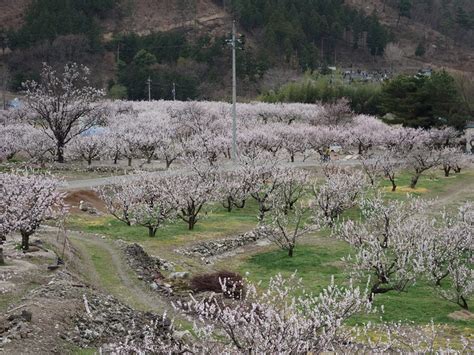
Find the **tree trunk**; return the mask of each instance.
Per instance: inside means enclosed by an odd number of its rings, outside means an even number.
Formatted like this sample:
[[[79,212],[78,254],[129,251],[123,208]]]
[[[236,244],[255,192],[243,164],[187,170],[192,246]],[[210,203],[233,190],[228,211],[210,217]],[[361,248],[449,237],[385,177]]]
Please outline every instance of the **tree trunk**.
[[[394,179],[390,179],[391,185],[392,183],[392,187],[391,191],[394,192],[396,191],[397,186]]]
[[[90,165],[91,167],[92,162],[92,158],[88,158],[87,162],[89,167]]]
[[[6,237],[4,236],[0,236],[0,266],[5,265],[5,261],[3,251],[3,245],[6,240]]]
[[[397,185],[396,184],[392,182],[392,187],[391,191],[394,192],[396,191]]]
[[[459,301],[458,303],[463,309],[467,310],[469,309],[468,306],[466,299],[462,296],[459,297]]]
[[[148,227],[149,235],[149,237],[154,237],[156,236],[157,228],[155,227]]]
[[[295,162],[295,158],[294,154],[291,154],[290,159],[290,160],[292,163]]]
[[[233,203],[232,198],[233,197],[228,196],[226,200],[227,201],[223,203],[224,208],[226,208],[227,212],[231,212],[232,210]]]
[[[166,158],[165,159],[166,169],[168,170],[170,166],[171,165],[173,160]]]
[[[443,167],[444,172],[444,176],[447,177],[449,177],[451,168],[450,166],[447,166]]]
[[[189,216],[188,223],[188,230],[193,230],[196,223],[196,219],[194,215],[190,215],[192,216]]]
[[[393,287],[381,288],[381,283],[379,282],[372,286],[371,291],[369,295],[369,301],[372,302],[375,294],[381,294],[386,293],[393,290]]]
[[[56,159],[57,162],[60,163],[64,163],[64,143],[60,142],[57,142]]]
[[[264,203],[259,203],[259,214],[258,218],[259,222],[263,222],[265,216],[266,210],[266,209],[263,204]]]
[[[293,247],[292,247],[288,249],[288,255],[289,257],[293,257]]]
[[[411,189],[415,189],[416,186],[420,176],[420,173],[419,175],[418,173],[413,176],[412,175],[410,187]]]
[[[239,208],[241,209],[245,207],[246,201],[245,199],[241,201],[240,204],[234,201],[233,203],[235,207]]]
[[[131,167],[132,165],[132,158],[128,158],[128,166]]]
[[[29,248],[29,234],[23,231],[21,231],[22,240],[21,247],[23,251],[27,251]]]

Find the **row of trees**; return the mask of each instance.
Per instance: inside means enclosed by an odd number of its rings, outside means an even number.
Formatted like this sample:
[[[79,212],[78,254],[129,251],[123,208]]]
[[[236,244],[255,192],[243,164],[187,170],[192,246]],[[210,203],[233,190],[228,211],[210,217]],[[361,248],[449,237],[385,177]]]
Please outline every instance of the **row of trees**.
[[[34,161],[44,163],[55,157],[61,161],[65,156],[77,160],[84,160],[90,165],[92,161],[101,158],[110,158],[116,163],[121,157],[127,159],[130,166],[135,158],[142,158],[149,163],[153,159],[160,159],[169,167],[179,159],[203,158],[213,165],[230,157],[231,138],[228,119],[220,119],[213,114],[206,113],[201,106],[194,104],[181,104],[182,108],[176,109],[164,116],[159,113],[150,117],[149,113],[142,115],[131,112],[121,113],[105,127],[85,135],[75,135],[84,129],[76,128],[68,132],[60,130],[56,132],[57,142],[53,141],[54,136],[28,124],[6,124],[0,131],[3,137],[2,154],[4,158],[12,157],[16,152],[24,152]],[[459,172],[468,158],[456,144],[457,132],[449,129],[428,131],[408,128],[392,128],[370,117],[360,116],[353,118],[342,113],[341,124],[328,126],[297,123],[249,121],[242,124],[238,140],[238,146],[242,156],[257,156],[264,151],[279,159],[285,158],[291,161],[298,159],[305,160],[316,154],[326,159],[331,145],[340,144],[345,151],[355,150],[359,153],[364,170],[372,181],[379,176],[387,177],[392,183],[394,192],[396,188],[396,173],[404,168],[413,172],[411,187],[415,188],[421,175],[433,168],[442,167],[447,177],[452,171]],[[272,110],[280,108],[278,120],[291,120],[297,117],[291,106],[287,113],[284,106],[279,107],[252,105],[252,118],[258,111],[263,120],[274,119]],[[319,119],[324,122],[328,113],[331,120],[337,120],[336,114],[343,112],[344,106],[325,107]],[[63,150],[67,141],[67,150]]]
[[[267,213],[273,209],[277,201],[281,201],[285,207],[285,212],[289,212],[304,192],[305,183],[308,179],[308,175],[300,171],[276,167],[275,163],[269,164],[270,157],[265,156],[267,161],[260,159],[247,159],[241,162],[237,169],[229,171],[223,170],[207,164],[190,163],[191,170],[163,175],[158,175],[154,173],[142,173],[136,178],[130,177],[121,179],[113,184],[97,189],[110,214],[128,225],[140,225],[148,228],[150,236],[155,236],[157,230],[166,221],[178,218],[186,222],[190,231],[206,212],[206,206],[216,202],[221,203],[229,213],[236,208],[244,208],[247,200],[252,199],[258,204],[258,220],[263,221]]]
[[[231,139],[230,118],[231,105],[214,102],[157,102],[127,103],[119,102],[107,103],[100,101],[104,92],[92,88],[88,83],[88,69],[73,64],[66,66],[61,75],[49,66],[44,67],[41,84],[34,81],[25,82],[26,104],[24,109],[4,112],[0,129],[2,140],[0,159],[8,158],[21,151],[42,162],[54,157],[58,162],[64,162],[65,147],[73,158],[81,157],[89,163],[101,156],[111,157],[116,161],[121,157],[128,159],[130,165],[133,158],[146,158],[147,162],[157,158],[165,160],[168,167],[178,157],[204,156],[212,163],[230,156]],[[299,156],[306,160],[314,151],[324,156],[331,145],[341,145],[347,152],[355,148],[360,155],[380,147],[387,148],[397,147],[403,154],[423,148],[438,149],[456,143],[457,133],[451,129],[428,130],[407,128],[393,128],[370,116],[354,115],[344,99],[334,104],[318,105],[296,104],[272,104],[256,103],[239,105],[238,136],[238,147],[241,154],[252,155],[261,150],[267,151],[278,157],[285,152],[292,162]]]
[[[324,77],[319,77],[315,80],[309,79],[299,82],[286,84],[276,91],[270,91],[261,96],[265,102],[302,102],[306,103],[323,102],[331,102],[343,98],[348,98],[351,109],[358,113],[382,116],[389,114],[393,117],[390,123],[402,124],[407,127],[419,127],[426,128],[450,126],[462,131],[472,112],[468,98],[472,95],[469,91],[471,86],[469,79],[462,76],[453,77],[447,72],[442,70],[433,72],[431,76],[417,75],[399,75],[383,83],[349,83]]]
[[[364,197],[359,204],[363,218],[359,222],[350,220],[343,222],[334,228],[334,235],[350,244],[355,249],[355,253],[347,258],[355,275],[359,278],[364,278],[369,274],[371,278],[371,296],[392,291],[404,291],[420,279],[427,279],[442,297],[468,310],[468,300],[474,293],[474,272],[472,268],[473,244],[473,206],[469,202],[459,208],[458,214],[452,215],[443,212],[432,219],[425,217],[429,214],[430,203],[417,198],[410,198],[406,201],[385,201],[381,194]]]

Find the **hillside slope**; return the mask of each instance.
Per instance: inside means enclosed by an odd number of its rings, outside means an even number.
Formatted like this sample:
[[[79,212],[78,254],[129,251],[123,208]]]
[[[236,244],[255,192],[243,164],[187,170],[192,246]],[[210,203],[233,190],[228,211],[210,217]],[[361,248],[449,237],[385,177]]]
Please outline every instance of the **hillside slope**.
[[[213,34],[217,30],[219,34],[222,33],[222,29],[230,29],[230,17],[223,7],[216,5],[212,0],[119,0],[119,6],[122,16],[106,20],[103,25],[107,32],[132,32],[141,35],[145,35],[152,32],[165,31],[181,28],[203,28]],[[25,12],[27,7],[33,0],[0,0],[0,28],[17,29],[22,25]]]
[[[349,48],[341,48],[338,61],[342,65],[354,64],[360,66],[383,67],[392,66],[398,71],[415,71],[421,67],[446,68],[458,71],[474,73],[474,50],[460,41],[456,42],[428,25],[416,20],[418,16],[413,16],[414,19],[403,18],[397,26],[398,11],[389,5],[386,0],[345,0],[346,4],[361,9],[368,14],[376,13],[383,23],[389,27],[395,37],[394,44],[383,60],[379,58],[377,63],[370,63],[370,56],[355,57]],[[136,33],[142,35],[160,31],[167,31],[180,28],[187,29],[189,33],[204,33],[212,36],[221,35],[229,31],[231,24],[231,16],[219,2],[210,0],[121,0],[120,5],[121,16],[113,16],[105,20],[102,24],[105,30],[104,39],[111,38],[114,33]],[[0,0],[0,22],[4,28],[18,28],[22,22],[22,16],[31,0]],[[427,50],[424,56],[414,56],[417,45],[422,42]],[[249,43],[253,42],[252,34],[248,34]]]
[[[347,4],[361,9],[368,14],[375,12],[383,24],[389,27],[395,37],[395,44],[400,50],[401,59],[396,64],[400,65],[400,69],[407,71],[417,70],[421,67],[446,68],[457,71],[474,73],[474,49],[469,47],[466,43],[456,42],[451,38],[439,32],[432,27],[417,20],[417,13],[412,16],[415,19],[401,18],[400,22],[397,26],[398,18],[398,10],[386,4],[387,0],[346,0]],[[415,56],[415,52],[416,48],[419,43],[423,43],[427,53],[420,57]]]
[[[0,28],[4,27],[7,28],[12,28],[16,29],[20,27],[22,23],[22,18],[24,13],[27,6],[32,0],[0,0]]]
[[[230,28],[229,24],[230,18],[228,14],[223,8],[218,6],[212,0],[163,0],[159,1],[153,0],[133,0],[127,5],[123,5],[124,18],[120,23],[116,24],[115,30],[127,32],[130,31],[141,35],[159,31],[167,31],[179,28],[187,27],[194,28],[204,28],[211,34],[221,34],[223,28]]]

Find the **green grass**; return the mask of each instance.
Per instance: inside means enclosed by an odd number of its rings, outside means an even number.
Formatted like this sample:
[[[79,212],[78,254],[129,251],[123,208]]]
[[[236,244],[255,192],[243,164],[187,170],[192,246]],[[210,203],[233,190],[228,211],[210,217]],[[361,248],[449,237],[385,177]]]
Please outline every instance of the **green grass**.
[[[296,270],[298,276],[302,278],[305,290],[318,293],[329,284],[333,276],[337,284],[347,284],[350,266],[346,264],[340,259],[350,253],[350,248],[346,243],[327,237],[315,237],[310,245],[298,245],[293,258],[288,257],[286,252],[281,250],[275,250],[251,256],[238,267],[239,272],[248,274],[248,278],[256,282],[262,280],[264,287],[270,278],[278,273],[288,276]],[[447,316],[452,312],[460,310],[460,307],[439,297],[429,285],[424,282],[420,282],[408,288],[407,292],[400,293],[395,291],[380,295],[376,295],[374,304],[379,308],[384,305],[384,312],[369,316],[358,316],[351,320],[352,324],[368,320],[377,321],[381,319],[385,321],[412,321],[418,324],[427,324],[431,322],[449,324],[457,327],[474,329],[474,321],[455,320]],[[365,283],[359,286],[364,287]]]
[[[0,297],[0,312],[6,312],[6,311],[10,305],[17,301],[18,297],[17,295],[10,295],[2,294]]]
[[[106,291],[128,305],[135,309],[143,311],[158,311],[154,308],[150,309],[150,305],[145,302],[134,293],[134,287],[147,287],[143,282],[138,279],[136,274],[131,270],[122,270],[125,274],[119,274],[111,254],[108,250],[89,241],[85,238],[81,240],[74,240],[74,244],[79,247],[86,258],[85,263],[89,273],[86,278],[91,282],[98,284],[100,288]],[[186,330],[192,330],[192,324],[185,319],[177,318],[174,325],[179,329]],[[84,354],[95,353],[95,349],[85,349]],[[123,282],[122,277],[128,278],[128,285]]]
[[[444,177],[444,173],[439,170],[430,170],[421,176],[414,190],[409,188],[412,175],[407,171],[402,172],[396,176],[397,191],[393,192],[390,191],[391,183],[386,179],[381,179],[381,187],[385,189],[388,198],[397,199],[406,199],[407,193],[426,198],[435,198],[445,193],[454,185],[456,185],[462,188],[463,183],[469,181],[473,181],[474,177],[474,171],[464,171],[458,174],[452,174],[448,177]]]
[[[288,256],[286,251],[280,250],[276,250],[251,256],[245,263],[239,266],[240,273],[248,273],[250,279],[256,282],[262,280],[265,285],[271,277],[278,273],[288,276],[297,271],[298,276],[303,280],[306,289],[319,293],[323,287],[329,284],[333,274],[337,283],[346,283],[348,280],[343,271],[343,265],[341,258],[348,254],[349,248],[347,244],[330,238],[314,236],[314,241],[317,245],[298,245],[295,250],[292,258]]]
[[[99,279],[94,281],[98,282],[103,289],[122,300],[138,309],[146,310],[140,302],[137,302],[131,290],[126,287],[121,280],[119,275],[114,268],[111,254],[106,250],[91,243],[85,239],[82,241],[75,241],[74,243],[79,245],[83,250],[87,251],[86,255],[88,256],[91,265],[97,274],[95,276]],[[130,275],[131,279],[135,279],[134,275]],[[94,277],[93,275],[89,275],[89,278]]]
[[[197,236],[204,237],[233,234],[253,228],[257,222],[257,211],[255,203],[249,202],[246,207],[242,209],[236,209],[230,213],[220,206],[215,204],[212,209],[208,208],[203,216],[202,220],[198,221],[193,230],[188,230],[187,224],[181,220],[177,220],[171,223],[167,223],[157,231],[156,236],[152,238],[148,237],[148,232],[147,228],[139,226],[129,226],[122,222],[108,215],[101,216],[79,215],[72,215],[68,221],[68,228],[85,231],[85,232],[104,235],[129,241],[141,241],[145,240],[150,241],[155,240],[161,243],[174,243]]]

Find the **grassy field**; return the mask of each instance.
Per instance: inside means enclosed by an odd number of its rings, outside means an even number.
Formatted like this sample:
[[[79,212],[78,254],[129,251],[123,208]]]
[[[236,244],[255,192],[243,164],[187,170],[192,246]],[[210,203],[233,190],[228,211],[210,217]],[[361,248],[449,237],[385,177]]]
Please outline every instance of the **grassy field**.
[[[427,173],[420,178],[415,190],[409,188],[411,176],[409,172],[404,172],[397,176],[397,191],[394,193],[391,192],[391,185],[389,181],[385,179],[381,181],[381,185],[390,197],[397,199],[403,199],[407,193],[426,198],[437,198],[453,190],[464,190],[464,184],[467,182],[474,182],[474,170],[464,171],[458,174],[452,174],[448,177],[444,177],[444,173],[440,170],[434,170]]]
[[[352,252],[346,243],[327,237],[312,236],[310,243],[299,245],[296,250],[294,258],[289,258],[286,252],[279,250],[274,250],[252,256],[238,266],[238,271],[243,274],[247,274],[249,279],[257,282],[262,280],[264,285],[273,276],[278,273],[288,276],[296,271],[298,276],[302,278],[306,290],[317,293],[329,284],[333,276],[337,284],[345,284],[349,282],[349,275],[350,265],[347,265],[340,259]],[[430,322],[450,324],[462,328],[474,329],[474,321],[455,320],[447,316],[451,313],[460,310],[460,307],[443,299],[436,294],[432,287],[423,281],[419,281],[413,286],[408,288],[406,292],[399,293],[395,291],[376,296],[374,304],[379,308],[383,305],[384,312],[373,315],[360,317],[353,320],[354,323],[368,320],[377,321],[381,319],[385,321],[410,321],[420,324],[426,324]],[[361,287],[366,286],[362,282]]]
[[[161,244],[185,242],[190,240],[202,238],[207,239],[221,236],[232,235],[252,229],[257,224],[257,211],[256,204],[249,200],[244,209],[236,209],[229,213],[218,204],[206,208],[201,220],[197,223],[192,231],[188,230],[187,224],[180,220],[165,224],[162,228],[158,230],[156,236],[152,238],[148,238],[148,231],[145,227],[135,226],[128,226],[124,223],[108,215],[98,216],[98,217],[84,214],[71,216],[68,222],[69,228],[82,230],[89,233],[100,234],[129,241],[138,241],[149,240],[158,242]]]
[[[95,216],[80,214],[72,216],[68,223],[70,228],[87,232],[140,243],[152,254],[180,262],[193,272],[200,272],[206,269],[196,261],[181,257],[173,251],[178,247],[202,240],[219,238],[234,235],[252,229],[256,224],[257,206],[251,202],[243,209],[238,209],[228,213],[219,204],[207,209],[207,216],[197,223],[194,231],[188,231],[185,222],[179,221],[165,225],[154,238],[147,237],[147,228],[133,226],[129,227],[107,215]],[[285,251],[281,251],[272,246],[250,251],[248,255],[241,255],[218,262],[213,268],[238,270],[242,274],[247,273],[250,279],[256,281],[262,280],[264,284],[277,273],[288,275],[297,270],[307,289],[317,293],[330,282],[332,275],[337,283],[348,283],[350,265],[345,265],[341,259],[352,251],[347,244],[329,237],[327,230],[305,238],[301,245],[297,245],[294,258],[289,258]],[[397,321],[412,321],[418,324],[427,324],[432,320],[436,323],[447,324],[458,332],[469,334],[473,332],[474,320],[456,320],[448,316],[453,312],[460,310],[460,307],[439,297],[427,283],[420,280],[408,289],[406,293],[390,292],[376,297],[375,306],[384,306],[384,312],[377,315],[355,317],[350,323],[372,320]],[[436,209],[453,207],[463,201],[473,198],[474,171],[470,170],[445,179],[439,170],[421,178],[414,194],[425,198],[438,199],[439,203]],[[389,182],[383,181],[380,187],[387,191],[387,199],[406,199],[410,176],[405,172],[398,179],[399,190],[394,193],[387,190]],[[98,269],[107,266],[107,256],[99,253],[90,256]],[[346,217],[358,217],[358,210],[353,210],[346,213]],[[112,283],[118,280],[103,280]]]

